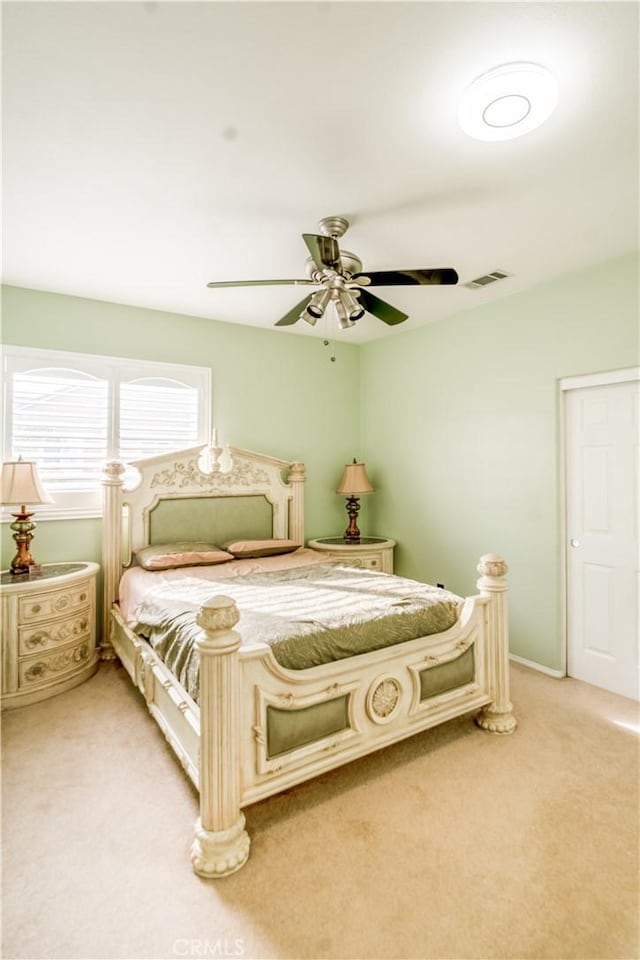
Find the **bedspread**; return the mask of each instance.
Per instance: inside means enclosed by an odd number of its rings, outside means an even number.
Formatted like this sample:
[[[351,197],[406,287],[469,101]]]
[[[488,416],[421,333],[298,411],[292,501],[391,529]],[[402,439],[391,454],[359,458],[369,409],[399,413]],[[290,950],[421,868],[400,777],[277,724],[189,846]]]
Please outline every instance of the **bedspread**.
[[[334,563],[321,563],[316,565],[241,576],[231,579],[201,581],[197,576],[183,577],[175,587],[166,581],[151,589],[138,609],[133,630],[147,639],[194,699],[198,699],[199,662],[196,639],[200,632],[194,618],[202,603],[215,594],[223,594],[235,600],[241,618],[236,628],[245,641],[267,643],[279,664],[290,669],[303,669],[353,656],[419,637],[439,633],[453,626],[460,612],[462,599],[447,591],[409,579]]]

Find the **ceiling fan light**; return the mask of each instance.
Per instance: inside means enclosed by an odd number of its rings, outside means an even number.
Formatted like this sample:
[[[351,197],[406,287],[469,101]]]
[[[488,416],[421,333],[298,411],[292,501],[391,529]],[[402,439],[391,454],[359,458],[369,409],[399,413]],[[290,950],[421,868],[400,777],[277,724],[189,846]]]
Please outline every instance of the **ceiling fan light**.
[[[312,296],[306,308],[306,312],[317,320],[318,318],[322,317],[331,297],[330,289],[324,288],[312,295]]]
[[[355,321],[349,317],[347,309],[341,299],[336,299],[334,302],[340,329],[346,329],[355,325]]]
[[[349,318],[343,318],[338,317],[338,324],[340,329],[347,329],[354,326],[355,322],[348,319]]]
[[[556,79],[548,69],[539,64],[527,62],[515,62],[498,66],[477,77],[465,90],[460,102],[458,117],[461,128],[472,138],[487,141],[500,141],[515,138],[536,129],[552,114],[558,102],[558,89]]]
[[[358,302],[356,298],[349,290],[345,289],[340,294],[340,301],[345,308],[348,316],[351,321],[355,321],[361,318],[365,312],[362,306]]]
[[[309,325],[313,326],[317,323],[318,317],[315,316],[309,313],[306,308],[300,315],[299,319],[306,321]]]

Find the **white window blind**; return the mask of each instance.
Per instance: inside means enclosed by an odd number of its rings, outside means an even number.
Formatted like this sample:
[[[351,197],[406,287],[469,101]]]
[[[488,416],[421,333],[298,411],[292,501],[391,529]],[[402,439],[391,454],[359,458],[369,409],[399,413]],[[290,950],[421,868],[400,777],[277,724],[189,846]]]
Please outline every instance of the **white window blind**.
[[[162,452],[179,449],[198,443],[198,411],[199,399],[197,389],[178,381],[159,378],[145,378],[120,384],[120,456],[126,460],[151,456]]]
[[[56,503],[38,508],[38,517],[93,516],[101,513],[103,468],[108,459],[134,460],[205,443],[210,433],[210,372],[207,368],[12,347],[3,348],[5,381],[4,460],[20,456],[37,461],[42,482]]]
[[[40,478],[51,494],[86,490],[100,481],[101,473],[108,456],[109,383],[76,370],[44,368],[14,373],[11,384],[13,393],[12,438],[12,456],[37,460]]]

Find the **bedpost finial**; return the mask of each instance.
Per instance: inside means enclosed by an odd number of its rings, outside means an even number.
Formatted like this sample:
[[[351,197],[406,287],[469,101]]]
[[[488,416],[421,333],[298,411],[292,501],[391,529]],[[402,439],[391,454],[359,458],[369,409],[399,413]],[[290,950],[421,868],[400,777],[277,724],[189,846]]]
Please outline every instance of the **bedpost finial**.
[[[505,577],[508,571],[508,566],[503,558],[496,554],[486,554],[481,557],[478,565],[477,570],[483,577],[500,578]]]
[[[118,481],[125,471],[125,467],[123,461],[114,460],[106,463],[103,471],[106,478],[110,480],[114,480]]]
[[[230,630],[238,623],[240,616],[235,603],[231,598],[219,595],[210,598],[202,605],[196,618],[199,626],[210,632]]]

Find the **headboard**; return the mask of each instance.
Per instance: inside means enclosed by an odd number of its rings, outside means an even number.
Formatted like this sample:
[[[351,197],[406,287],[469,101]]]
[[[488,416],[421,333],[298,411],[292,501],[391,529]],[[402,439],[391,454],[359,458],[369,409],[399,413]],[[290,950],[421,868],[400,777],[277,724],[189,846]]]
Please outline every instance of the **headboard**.
[[[203,445],[132,462],[126,466],[120,461],[111,461],[105,466],[103,540],[104,624],[103,642],[107,642],[110,610],[118,595],[118,586],[123,567],[130,565],[132,554],[149,543],[191,539],[221,541],[233,538],[292,538],[304,545],[304,465],[229,446],[233,462],[230,472],[204,473],[200,466],[202,453],[208,448]],[[128,467],[133,467],[138,482],[131,486],[123,480]]]

